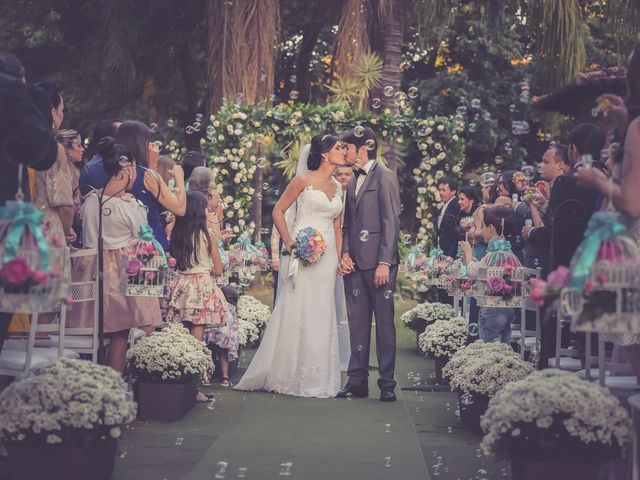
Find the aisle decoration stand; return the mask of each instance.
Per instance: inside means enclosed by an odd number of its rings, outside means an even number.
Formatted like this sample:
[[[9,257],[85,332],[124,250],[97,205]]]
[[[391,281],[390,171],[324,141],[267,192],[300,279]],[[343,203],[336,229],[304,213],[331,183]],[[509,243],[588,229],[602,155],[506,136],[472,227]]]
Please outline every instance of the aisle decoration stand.
[[[427,291],[429,287],[434,286],[438,288],[446,289],[451,284],[447,271],[448,267],[453,263],[453,259],[445,255],[443,250],[439,248],[433,248],[428,257],[424,262],[421,269],[414,275],[417,290],[422,292]]]
[[[164,297],[169,278],[168,272],[169,264],[163,248],[155,238],[149,224],[140,227],[139,238],[130,242],[127,247],[127,253],[121,257],[121,282],[123,293],[127,296],[160,297]]]

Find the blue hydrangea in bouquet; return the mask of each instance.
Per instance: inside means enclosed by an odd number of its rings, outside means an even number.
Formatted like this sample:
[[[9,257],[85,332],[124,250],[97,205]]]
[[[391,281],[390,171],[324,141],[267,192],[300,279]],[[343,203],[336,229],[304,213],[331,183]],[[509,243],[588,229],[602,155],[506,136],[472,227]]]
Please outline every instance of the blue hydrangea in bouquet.
[[[326,251],[326,241],[320,232],[312,227],[306,227],[298,232],[292,250],[291,254],[302,261],[304,265],[309,265],[317,263]]]

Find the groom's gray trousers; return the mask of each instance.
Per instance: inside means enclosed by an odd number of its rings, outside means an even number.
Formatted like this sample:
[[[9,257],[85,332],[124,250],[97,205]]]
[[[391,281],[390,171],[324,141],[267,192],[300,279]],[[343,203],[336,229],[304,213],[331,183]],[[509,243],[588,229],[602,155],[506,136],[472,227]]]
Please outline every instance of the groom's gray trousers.
[[[359,270],[345,276],[344,280],[348,314],[351,354],[348,370],[349,384],[356,386],[367,386],[368,380],[369,354],[372,323],[372,314],[375,314],[376,328],[376,347],[379,370],[379,377],[378,384],[381,390],[393,390],[396,384],[394,379],[396,344],[396,336],[394,320],[394,295],[398,266],[393,264],[390,268],[390,276],[389,283],[376,289],[373,281],[375,269]]]

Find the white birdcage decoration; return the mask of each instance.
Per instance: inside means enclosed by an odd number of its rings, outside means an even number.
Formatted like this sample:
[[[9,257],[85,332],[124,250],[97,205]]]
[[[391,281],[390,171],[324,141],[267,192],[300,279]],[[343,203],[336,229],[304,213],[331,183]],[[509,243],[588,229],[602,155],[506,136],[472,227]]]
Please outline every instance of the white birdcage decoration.
[[[155,239],[149,225],[143,225],[140,230],[140,238],[132,241],[127,245],[125,254],[121,256],[121,282],[123,293],[127,296],[156,297],[165,297],[166,290],[170,278],[168,260],[162,247]]]
[[[569,285],[562,289],[560,297],[560,313],[571,320],[573,330],[577,331],[607,333],[640,333],[640,250],[635,242],[624,234],[625,228],[617,214],[610,212],[597,212],[592,218],[585,234],[585,238],[576,251],[571,262],[571,274]]]
[[[407,276],[413,276],[415,273],[420,271],[423,267],[427,258],[426,254],[425,254],[420,246],[415,245],[410,248],[408,253],[403,262],[400,266],[400,271],[404,273],[406,277]]]
[[[471,281],[467,275],[467,269],[461,257],[458,257],[449,268],[448,272],[451,278],[448,290],[450,296],[457,297],[468,295],[471,283]]]
[[[433,248],[425,261],[422,269],[416,276],[420,284],[427,286],[434,286],[438,288],[447,288],[447,279],[448,275],[447,270],[453,262],[452,258],[445,255],[442,249],[438,248]]]
[[[531,279],[538,277],[538,271],[533,269],[525,268],[511,250],[511,244],[503,238],[494,238],[489,244],[487,253],[477,265],[476,280],[472,291],[477,301],[477,305],[481,307],[506,308],[526,308],[535,309],[535,304],[529,297]]]
[[[70,279],[69,254],[63,239],[46,239],[40,225],[42,213],[31,203],[19,200],[7,202],[0,210],[0,311],[11,313],[38,313],[56,311],[69,294]]]

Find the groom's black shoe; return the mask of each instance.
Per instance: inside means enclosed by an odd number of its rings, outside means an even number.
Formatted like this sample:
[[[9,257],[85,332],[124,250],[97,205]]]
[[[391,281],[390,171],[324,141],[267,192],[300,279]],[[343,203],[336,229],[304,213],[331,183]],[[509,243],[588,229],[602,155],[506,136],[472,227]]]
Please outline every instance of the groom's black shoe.
[[[368,397],[368,386],[355,386],[347,383],[344,388],[340,390],[336,396],[336,398],[364,398]]]
[[[396,401],[396,396],[393,390],[382,390],[380,396],[380,401],[385,402],[391,402]]]

